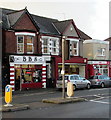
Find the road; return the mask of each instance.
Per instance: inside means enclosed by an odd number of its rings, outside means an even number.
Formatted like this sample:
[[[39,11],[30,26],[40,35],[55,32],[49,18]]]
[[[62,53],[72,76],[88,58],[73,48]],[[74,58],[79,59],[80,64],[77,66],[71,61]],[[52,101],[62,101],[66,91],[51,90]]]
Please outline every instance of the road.
[[[55,91],[47,93],[44,92],[40,93],[35,93],[27,94],[15,95],[13,99],[13,103],[22,103],[29,104],[31,107],[31,109],[23,111],[11,112],[7,112],[2,114],[3,116],[3,118],[109,118],[110,116],[111,109],[110,106],[111,101],[110,98],[110,92],[111,88],[99,88],[99,89],[81,90],[79,90],[75,91],[74,96],[76,97],[81,96],[79,97],[84,97],[88,100],[84,102],[73,103],[57,105],[59,104],[55,104],[43,103],[40,101],[45,98],[55,97],[59,97],[63,95],[62,94],[60,91]]]

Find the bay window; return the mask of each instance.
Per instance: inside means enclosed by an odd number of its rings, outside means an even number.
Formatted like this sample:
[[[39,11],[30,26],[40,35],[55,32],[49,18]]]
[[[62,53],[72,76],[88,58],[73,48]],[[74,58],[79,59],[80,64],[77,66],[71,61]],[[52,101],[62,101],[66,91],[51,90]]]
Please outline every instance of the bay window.
[[[58,55],[59,53],[59,38],[50,37],[44,36],[43,35],[41,39],[42,43],[42,53],[45,54]]]
[[[41,51],[45,54],[49,53],[49,42],[48,38],[43,38],[42,41],[42,50],[44,51]]]
[[[17,36],[17,53],[24,53],[24,36]]]
[[[27,36],[27,53],[33,53],[33,37],[31,36]]]

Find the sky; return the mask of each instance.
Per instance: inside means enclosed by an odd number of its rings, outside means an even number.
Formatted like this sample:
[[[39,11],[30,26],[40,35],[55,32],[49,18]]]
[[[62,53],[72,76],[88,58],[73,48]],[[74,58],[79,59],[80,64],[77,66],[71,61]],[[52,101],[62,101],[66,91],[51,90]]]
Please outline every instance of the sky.
[[[6,8],[11,9],[18,10],[25,9],[23,8],[27,7],[28,11],[32,14],[56,19],[61,20],[73,19],[77,27],[85,33],[94,39],[103,40],[107,39],[109,36],[109,4],[110,0],[0,0],[0,7],[2,8]]]

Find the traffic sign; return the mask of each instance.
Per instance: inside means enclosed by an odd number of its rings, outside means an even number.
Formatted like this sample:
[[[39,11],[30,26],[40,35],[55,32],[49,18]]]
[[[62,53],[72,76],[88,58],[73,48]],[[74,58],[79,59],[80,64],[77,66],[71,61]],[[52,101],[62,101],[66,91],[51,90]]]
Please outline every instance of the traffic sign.
[[[13,106],[10,104],[12,101],[12,89],[11,85],[6,85],[5,90],[5,102],[8,104],[4,106]]]

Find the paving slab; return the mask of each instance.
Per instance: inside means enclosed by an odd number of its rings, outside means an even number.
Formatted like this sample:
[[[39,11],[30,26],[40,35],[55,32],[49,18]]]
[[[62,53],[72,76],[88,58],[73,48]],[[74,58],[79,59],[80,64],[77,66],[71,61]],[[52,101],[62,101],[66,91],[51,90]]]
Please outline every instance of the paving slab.
[[[2,105],[0,108],[0,111],[3,112],[11,112],[25,110],[30,109],[29,105],[21,104],[15,104],[12,106],[6,106]]]
[[[65,97],[67,98],[55,98],[43,99],[42,102],[47,103],[61,104],[71,103],[78,102],[86,101],[86,99],[85,98],[73,97],[69,97],[71,98]]]

